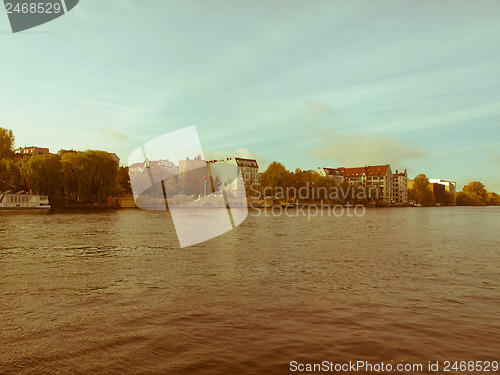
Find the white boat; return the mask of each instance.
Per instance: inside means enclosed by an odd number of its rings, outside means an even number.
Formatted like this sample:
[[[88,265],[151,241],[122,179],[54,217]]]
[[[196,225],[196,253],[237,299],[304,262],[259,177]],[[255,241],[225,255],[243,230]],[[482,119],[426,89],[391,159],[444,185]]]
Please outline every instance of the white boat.
[[[2,193],[0,191],[0,210],[47,210],[51,208],[49,202],[48,197],[46,196],[27,194],[22,191],[16,193],[12,193],[9,191]]]

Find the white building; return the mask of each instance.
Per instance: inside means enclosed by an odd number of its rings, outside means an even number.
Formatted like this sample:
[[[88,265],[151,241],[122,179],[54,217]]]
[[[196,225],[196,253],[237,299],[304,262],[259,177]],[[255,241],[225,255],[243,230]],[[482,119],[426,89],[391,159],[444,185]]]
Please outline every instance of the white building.
[[[38,155],[49,154],[49,148],[43,148],[35,146],[30,146],[32,147],[27,147],[19,148],[15,150],[14,151],[16,155],[26,156],[33,156]]]
[[[392,199],[395,203],[402,204],[407,204],[409,200],[408,199],[408,180],[406,168],[404,172],[405,173],[396,171],[396,172],[392,177]]]
[[[238,190],[244,190],[247,186],[247,190],[253,184],[257,185],[259,181],[258,162],[254,159],[250,159],[235,157],[219,160],[213,160],[208,163],[227,163],[232,164],[237,166],[241,174],[244,185],[239,187],[238,186]],[[240,192],[243,193],[243,191]]]
[[[339,169],[320,167],[313,171],[324,177],[328,177],[330,179],[335,182],[336,185],[340,186],[344,182],[344,178],[343,173]]]

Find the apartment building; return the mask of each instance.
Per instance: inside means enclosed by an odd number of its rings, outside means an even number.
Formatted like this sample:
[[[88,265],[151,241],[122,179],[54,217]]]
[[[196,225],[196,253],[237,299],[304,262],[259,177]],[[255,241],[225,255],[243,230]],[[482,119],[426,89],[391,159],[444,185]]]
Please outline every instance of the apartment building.
[[[365,188],[368,195],[374,198],[374,196],[385,203],[390,203],[392,200],[392,173],[390,165],[382,165],[358,167],[351,168],[341,167],[338,168],[342,173],[345,182],[351,185]]]
[[[313,171],[324,177],[326,177],[330,179],[335,182],[336,185],[341,186],[344,181],[344,177],[342,172],[338,169],[322,167],[319,167]]]
[[[254,190],[248,188],[253,184],[257,185],[259,181],[260,175],[258,171],[259,167],[257,161],[254,159],[249,159],[236,157],[233,157],[220,160],[212,160],[207,163],[226,163],[233,164],[237,166],[241,174],[244,186],[235,187],[235,189],[239,191],[239,195],[243,195],[246,186],[247,194]],[[236,183],[236,181],[233,182]]]
[[[36,155],[49,154],[49,148],[44,148],[33,146],[29,147],[27,147],[19,148],[15,150],[14,151],[16,155],[25,156],[32,156]]]
[[[396,169],[396,173],[392,177],[392,199],[394,203],[401,204],[406,204],[409,202],[408,195],[408,179],[407,172],[406,168],[404,172],[398,172]]]

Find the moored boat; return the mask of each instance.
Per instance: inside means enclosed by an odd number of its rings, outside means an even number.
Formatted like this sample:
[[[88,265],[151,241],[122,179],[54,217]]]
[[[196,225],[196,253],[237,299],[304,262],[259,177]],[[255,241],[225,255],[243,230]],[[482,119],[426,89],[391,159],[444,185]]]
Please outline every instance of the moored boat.
[[[49,202],[48,197],[39,195],[27,194],[22,191],[16,193],[12,193],[9,191],[2,193],[0,191],[0,210],[47,210],[51,208]]]

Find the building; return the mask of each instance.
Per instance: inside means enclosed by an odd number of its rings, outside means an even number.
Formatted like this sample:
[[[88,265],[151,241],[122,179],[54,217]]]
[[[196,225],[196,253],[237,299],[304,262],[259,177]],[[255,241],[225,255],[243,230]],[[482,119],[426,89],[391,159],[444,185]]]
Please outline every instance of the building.
[[[25,147],[14,150],[14,151],[16,155],[25,156],[32,156],[36,155],[49,154],[49,148],[42,148],[34,146],[30,146],[32,147]]]
[[[71,149],[72,150],[60,149],[57,153],[59,156],[70,153],[77,153],[78,151]]]
[[[206,168],[207,164],[207,162],[203,159],[202,158],[200,154],[193,159],[188,158],[190,157],[186,157],[186,159],[182,160],[180,160],[178,166],[178,170],[179,174],[181,174],[199,168]]]
[[[111,157],[117,164],[118,167],[120,163],[120,159],[116,153],[112,153],[108,152],[108,153]]]
[[[257,189],[250,189],[251,185],[257,186],[259,182],[260,176],[258,169],[259,169],[257,161],[254,159],[250,159],[235,157],[218,160],[213,160],[208,163],[225,163],[232,164],[237,166],[241,174],[244,186],[234,187],[234,189],[238,190],[238,195],[243,195],[245,187],[248,193],[255,191]],[[234,181],[233,184],[238,182]]]
[[[396,172],[392,177],[392,199],[395,203],[400,204],[406,204],[409,202],[408,193],[408,178],[406,168],[404,172],[405,173],[396,171]]]
[[[441,206],[442,205],[446,205],[447,203],[446,194],[446,190],[444,185],[437,183],[430,183],[429,185],[433,194],[435,205]]]
[[[450,180],[434,179],[429,179],[430,184],[437,184],[444,185],[445,189],[445,190],[451,197],[451,204],[455,205],[456,197],[456,182],[448,181]]]
[[[436,205],[455,205],[456,199],[456,182],[446,180],[436,179],[429,179],[428,189],[432,192],[433,199]],[[412,180],[408,180],[408,189],[414,189],[414,179],[410,179]]]
[[[169,178],[167,177],[172,176],[178,174],[178,167],[172,162],[167,159],[167,160],[150,161],[146,162],[135,163],[129,166],[129,172],[131,175],[144,173],[148,167],[154,175],[156,175],[155,170],[159,174],[167,176],[159,179],[159,180]]]
[[[330,179],[335,182],[336,185],[340,186],[344,182],[344,178],[343,173],[339,169],[320,167],[313,171],[324,177],[328,177]]]
[[[178,167],[172,162],[168,160],[159,160],[143,162],[140,162],[129,165],[129,173],[131,184],[136,195],[140,194],[151,187],[153,182],[165,181],[166,184],[169,178],[178,174]]]
[[[249,186],[253,184],[258,184],[259,180],[258,164],[255,159],[250,159],[235,157],[225,159],[209,161],[209,163],[226,163],[233,164],[238,166],[241,173],[242,178],[246,186]]]
[[[369,166],[349,168],[341,167],[338,168],[342,173],[345,182],[351,185],[364,188],[367,195],[372,198],[376,198],[385,203],[390,203],[392,200],[392,173],[390,165],[385,165]]]
[[[238,166],[241,172],[242,177],[244,182],[247,187],[253,184],[258,184],[259,180],[259,174],[258,169],[259,169],[257,161],[254,159],[250,159],[240,158],[234,157],[234,161]]]

